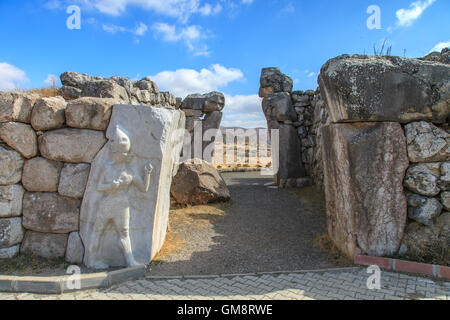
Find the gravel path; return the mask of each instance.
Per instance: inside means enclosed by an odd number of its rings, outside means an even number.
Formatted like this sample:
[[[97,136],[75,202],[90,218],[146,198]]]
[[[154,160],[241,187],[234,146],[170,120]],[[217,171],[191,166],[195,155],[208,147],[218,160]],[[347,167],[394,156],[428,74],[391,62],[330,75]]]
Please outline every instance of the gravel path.
[[[233,200],[225,216],[214,216],[198,213],[190,217],[199,223],[177,222],[177,218],[171,218],[171,231],[184,241],[179,250],[161,258],[162,262],[152,264],[150,274],[156,276],[205,275],[232,274],[262,272],[306,270],[329,268],[335,267],[324,252],[314,247],[312,242],[326,230],[325,202],[323,195],[314,188],[297,189],[279,189],[273,186],[271,177],[263,177],[257,172],[249,173],[226,173],[222,175],[229,186]]]

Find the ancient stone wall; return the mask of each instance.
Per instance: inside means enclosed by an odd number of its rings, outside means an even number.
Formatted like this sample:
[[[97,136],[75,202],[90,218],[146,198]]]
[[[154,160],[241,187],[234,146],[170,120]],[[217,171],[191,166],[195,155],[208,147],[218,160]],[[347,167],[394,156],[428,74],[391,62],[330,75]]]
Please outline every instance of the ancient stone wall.
[[[327,205],[328,233],[341,250],[351,257],[357,254],[382,255],[404,255],[427,262],[448,263],[450,239],[449,188],[450,135],[449,128],[450,104],[450,66],[444,63],[449,52],[445,51],[420,60],[394,57],[352,56],[345,55],[330,60],[323,66],[319,77],[320,91],[326,103],[331,123],[323,127],[321,141],[324,168]]]
[[[207,94],[195,94],[189,95],[182,101],[178,102],[177,107],[185,113],[186,119],[186,132],[183,161],[185,161],[196,158],[204,160],[210,163],[213,163],[213,153],[215,142],[221,123],[223,115],[222,111],[225,106],[225,95],[219,92],[212,92]]]
[[[105,136],[114,104],[126,104],[160,106],[175,110],[176,98],[168,92],[160,92],[155,84],[147,78],[133,82],[127,78],[113,77],[107,79],[69,72],[60,75],[63,86],[60,90],[62,97],[41,98],[35,94],[12,92],[0,92],[0,258],[9,258],[21,253],[29,252],[47,258],[63,258],[72,263],[82,263],[84,248],[79,234],[80,216],[80,209],[93,160],[108,140]],[[161,174],[171,175],[170,170]]]

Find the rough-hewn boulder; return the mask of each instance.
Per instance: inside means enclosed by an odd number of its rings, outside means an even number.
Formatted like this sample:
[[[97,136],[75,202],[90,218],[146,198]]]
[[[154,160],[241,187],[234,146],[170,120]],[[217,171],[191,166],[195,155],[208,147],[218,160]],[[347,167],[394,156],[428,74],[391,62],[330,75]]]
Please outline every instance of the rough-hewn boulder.
[[[129,103],[129,99],[128,94],[125,88],[119,85],[113,80],[104,79],[102,80],[96,80],[87,82],[83,87],[82,92],[82,96],[87,97],[110,98],[121,101],[123,103]]]
[[[80,98],[82,95],[82,90],[74,87],[68,86],[62,86],[62,87],[58,89],[58,93],[66,100],[72,100]]]
[[[450,191],[450,162],[443,162],[441,166],[441,175],[439,181],[438,180],[438,185],[442,191]]]
[[[36,255],[42,257],[49,259],[55,259],[64,258],[67,246],[68,234],[63,234],[43,233],[31,231],[27,231],[23,240],[21,248],[21,253],[31,253]]]
[[[65,256],[65,260],[70,263],[76,264],[80,264],[83,262],[84,252],[84,247],[80,236],[78,232],[73,232],[69,234],[69,235],[67,243],[67,247]]]
[[[403,123],[422,120],[440,123],[445,123],[450,114],[450,65],[406,58],[381,56],[343,55],[330,60],[322,67],[319,78],[319,83],[327,104],[333,122],[378,121],[393,121]]]
[[[81,202],[80,200],[61,196],[55,193],[32,193],[26,192],[23,201],[23,225],[26,229],[46,233],[67,233],[79,230],[79,217]]]
[[[111,99],[106,99],[90,97],[86,97],[78,99],[69,102],[66,109],[66,121],[68,126],[76,128],[85,129],[99,130],[103,131],[107,128],[111,114],[112,106],[121,102]]]
[[[224,109],[225,105],[225,97],[223,93],[217,92],[212,92],[204,95],[206,101],[203,107],[203,111],[206,113],[217,111],[221,111]]]
[[[45,158],[56,161],[60,161],[72,163],[91,163],[98,152],[106,142],[106,139],[103,132],[85,129],[71,129],[67,128],[46,132],[38,138],[40,152]]]
[[[183,113],[184,112],[186,117],[192,117],[201,118],[203,115],[204,114],[202,110],[187,109],[183,109]]]
[[[198,159],[193,159],[195,160],[185,162],[180,165],[179,170],[172,183],[171,192],[172,196],[179,204],[186,205],[197,205],[215,202],[222,202],[230,200],[231,196],[224,180],[213,166],[205,161]]]
[[[93,80],[93,77],[89,75],[80,73],[72,72],[66,72],[60,75],[60,77],[61,82],[64,86],[68,86],[78,88],[82,88],[88,82]]]
[[[15,92],[6,92],[0,91],[0,122],[7,122],[12,121],[17,122],[30,123],[32,110],[36,100],[40,97],[36,94],[23,93]]]
[[[418,194],[432,197],[437,195],[440,193],[440,189],[438,186],[438,182],[440,175],[440,163],[430,163],[426,164],[415,164],[410,166],[407,171],[404,183],[405,187],[411,191]]]
[[[81,199],[83,197],[87,183],[90,171],[90,164],[83,163],[77,164],[72,164],[66,163],[62,169],[59,183],[58,192],[60,195],[68,197]]]
[[[287,120],[296,121],[298,116],[292,104],[292,101],[289,93],[281,92],[273,94],[266,98],[263,104],[263,110],[267,118],[268,118],[282,122]]]
[[[22,183],[24,187],[27,191],[34,192],[54,192],[58,191],[58,185],[60,177],[61,170],[63,166],[63,163],[50,160],[40,157],[36,157],[25,162],[23,170]]]
[[[279,125],[279,155],[278,159],[273,159],[275,165],[277,160],[279,161],[278,166],[279,168],[277,176],[277,180],[295,179],[300,178],[304,178],[306,174],[305,169],[302,163],[301,158],[302,154],[301,143],[298,137],[297,131],[294,126],[290,125]]]
[[[441,193],[441,202],[445,210],[450,211],[450,192],[448,191]]]
[[[262,71],[260,81],[260,97],[265,97],[270,94],[282,92],[288,92],[288,93],[292,92],[293,86],[293,82],[291,78],[285,75],[277,68],[263,68]]]
[[[434,219],[440,215],[443,209],[442,204],[435,198],[431,198],[425,197],[415,194],[408,194],[408,216],[409,218],[425,225],[429,226],[433,224]]]
[[[20,184],[15,184],[17,185],[0,186],[0,218],[11,217],[16,217],[22,215],[22,204],[23,196],[25,191]]]
[[[22,177],[22,169],[24,164],[24,160],[22,156],[17,152],[7,147],[0,144],[0,185],[9,185],[18,183]]]
[[[0,259],[9,259],[14,257],[18,255],[20,251],[20,244],[7,248],[0,248]]]
[[[50,97],[48,98],[41,98],[37,100],[32,112],[31,118],[31,122],[32,126],[35,130],[46,130],[57,129],[63,127],[65,123],[65,117],[66,101],[61,97]]]
[[[405,130],[407,141],[409,158],[411,162],[424,162],[447,161],[450,157],[450,134],[430,123],[422,121],[423,122],[416,122],[405,125]]]
[[[442,264],[441,259],[443,255],[450,247],[450,212],[446,212],[437,218],[432,226],[425,226],[422,224],[416,222],[408,224],[402,244],[402,250],[404,254],[409,255],[414,259],[421,258],[430,263]]]
[[[200,94],[191,94],[186,97],[183,101],[180,107],[180,109],[203,110],[206,99],[205,99],[204,95]]]
[[[397,123],[360,123],[356,124],[334,124],[325,126],[322,130],[323,138],[322,150],[324,162],[324,167],[328,232],[332,239],[340,249],[350,257],[360,253],[379,256],[394,254],[399,248],[406,222],[407,212],[407,203],[403,187],[405,172],[409,165],[406,149],[406,140],[401,125]]]
[[[18,217],[12,218],[4,218],[0,219],[0,248],[8,248],[18,244],[22,241],[24,235],[24,231],[22,227],[22,218]]]
[[[0,138],[7,144],[12,148],[22,154],[26,158],[30,158],[36,156],[38,150],[37,143],[37,138],[36,134],[30,125],[22,123],[16,122],[9,122],[0,124]]]

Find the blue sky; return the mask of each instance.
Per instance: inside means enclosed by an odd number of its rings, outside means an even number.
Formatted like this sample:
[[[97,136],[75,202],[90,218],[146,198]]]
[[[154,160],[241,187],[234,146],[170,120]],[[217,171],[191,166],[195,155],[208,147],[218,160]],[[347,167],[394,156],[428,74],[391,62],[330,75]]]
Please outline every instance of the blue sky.
[[[299,90],[316,89],[319,69],[329,58],[345,53],[373,53],[373,44],[380,48],[384,38],[392,48],[392,55],[415,57],[424,56],[433,49],[450,46],[450,0],[348,0],[334,1],[326,0],[304,1],[278,0],[89,0],[0,0],[0,89],[44,87],[50,78],[67,70],[103,76],[121,75],[134,79],[151,76],[160,88],[181,96],[191,93],[219,90],[227,95],[227,103],[223,125],[229,126],[266,126],[257,95],[261,67],[277,66],[294,79],[294,87]],[[68,29],[66,23],[70,15],[66,11],[71,4],[81,9],[81,29]],[[372,14],[366,11],[373,4],[380,9],[381,29],[369,29],[366,22]]]

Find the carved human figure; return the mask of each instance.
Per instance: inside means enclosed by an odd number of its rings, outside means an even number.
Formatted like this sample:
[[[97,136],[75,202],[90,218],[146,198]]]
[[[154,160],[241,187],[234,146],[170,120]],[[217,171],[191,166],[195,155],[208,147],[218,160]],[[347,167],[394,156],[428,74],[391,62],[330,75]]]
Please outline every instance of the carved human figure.
[[[133,157],[130,153],[131,147],[130,139],[122,128],[117,127],[114,138],[111,139],[108,146],[112,155],[112,161],[106,164],[100,178],[100,183],[97,187],[97,191],[104,194],[99,203],[97,216],[94,226],[94,233],[96,236],[92,247],[94,255],[98,255],[99,246],[106,230],[109,224],[113,225],[119,237],[119,244],[125,258],[127,265],[131,267],[140,264],[134,260],[129,232],[130,218],[129,188],[133,183],[143,194],[149,190],[151,173],[154,167],[149,163],[145,166],[143,178],[135,172],[135,168],[129,165]],[[96,268],[105,268],[106,266],[96,258]]]

